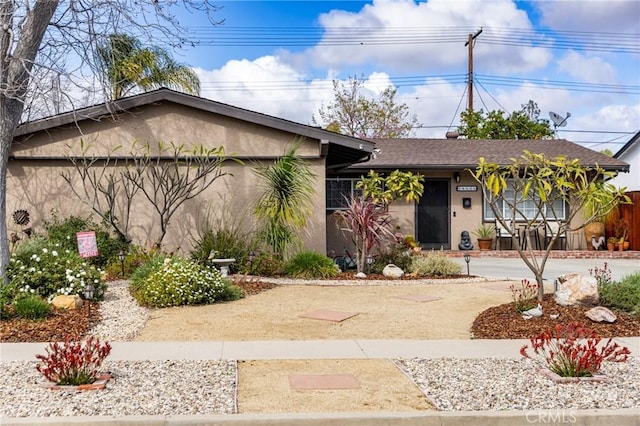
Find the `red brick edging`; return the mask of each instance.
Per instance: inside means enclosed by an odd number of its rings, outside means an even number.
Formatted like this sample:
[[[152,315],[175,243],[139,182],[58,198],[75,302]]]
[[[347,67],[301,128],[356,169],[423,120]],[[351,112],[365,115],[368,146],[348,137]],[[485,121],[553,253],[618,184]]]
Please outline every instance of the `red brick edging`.
[[[55,384],[51,385],[45,385],[46,388],[53,390],[78,391],[100,390],[106,388],[106,384],[110,379],[112,375],[104,373],[103,374],[99,374],[97,380],[90,384],[81,385],[77,386],[65,385],[59,385]]]
[[[634,250],[629,250],[621,252],[616,250],[612,252],[599,250],[600,251],[590,250],[551,250],[548,258],[563,259],[601,259],[605,260],[610,259],[640,259],[640,251]],[[489,250],[483,251],[475,249],[468,251],[446,250],[441,252],[448,257],[463,257],[465,253],[469,253],[473,258],[519,258],[520,256],[517,250]],[[545,251],[533,251],[538,258],[543,255]],[[420,253],[425,256],[430,250],[423,249]],[[434,251],[440,252],[438,249]]]

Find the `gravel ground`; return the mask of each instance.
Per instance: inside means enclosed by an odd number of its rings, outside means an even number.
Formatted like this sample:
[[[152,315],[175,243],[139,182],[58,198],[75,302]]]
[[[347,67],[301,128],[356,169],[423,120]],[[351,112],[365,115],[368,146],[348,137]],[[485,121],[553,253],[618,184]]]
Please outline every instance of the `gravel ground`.
[[[111,371],[114,376],[103,391],[78,392],[42,390],[43,378],[35,369],[35,362],[0,362],[0,417],[105,415],[190,414],[229,414],[237,412],[237,364],[231,361],[128,362],[106,360],[103,371]],[[600,383],[556,384],[539,374],[534,373],[534,364],[531,360],[486,359],[482,360],[448,359],[427,360],[423,359],[395,360],[396,365],[418,386],[437,409],[446,411],[461,410],[502,410],[622,408],[640,407],[640,358],[635,357],[624,363],[604,363],[603,373],[609,376],[609,381]],[[129,294],[124,280],[110,283],[105,302],[100,306],[104,321],[92,331],[95,336],[112,341],[132,339],[148,318],[149,310],[138,307]],[[344,281],[335,284],[345,285]]]

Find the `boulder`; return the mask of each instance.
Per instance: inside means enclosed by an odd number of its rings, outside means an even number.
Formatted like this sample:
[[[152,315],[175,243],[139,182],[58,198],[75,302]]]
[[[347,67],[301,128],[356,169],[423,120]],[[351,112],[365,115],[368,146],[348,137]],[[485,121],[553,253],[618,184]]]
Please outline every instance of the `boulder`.
[[[400,268],[397,266],[393,264],[389,264],[384,267],[383,272],[382,272],[385,277],[392,278],[400,278],[404,276],[404,271]]]
[[[610,310],[606,308],[601,306],[597,306],[585,312],[585,315],[591,320],[597,322],[607,322],[611,323],[615,322],[617,318],[615,314]]]
[[[558,277],[558,286],[554,294],[554,299],[556,303],[562,306],[571,306],[580,305],[584,306],[595,305],[599,304],[598,281],[593,277],[584,275],[577,273],[571,273],[562,275]]]
[[[73,310],[74,309],[79,309],[82,305],[83,302],[79,295],[59,295],[54,297],[52,301],[52,305],[58,308],[69,309]]]

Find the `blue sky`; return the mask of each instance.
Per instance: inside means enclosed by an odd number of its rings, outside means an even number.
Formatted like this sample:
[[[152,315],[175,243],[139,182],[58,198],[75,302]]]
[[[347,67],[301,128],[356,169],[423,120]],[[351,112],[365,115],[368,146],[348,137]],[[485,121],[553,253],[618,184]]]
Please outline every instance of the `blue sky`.
[[[213,28],[204,17],[180,12],[179,16],[196,46],[175,53],[178,59],[194,67],[200,76],[204,97],[307,124],[322,105],[332,101],[332,79],[344,80],[351,76],[365,76],[368,93],[373,97],[390,84],[398,89],[397,100],[408,105],[422,126],[414,131],[417,137],[443,137],[449,126],[455,127],[466,102],[467,49],[464,44],[469,34],[483,28],[474,45],[474,109],[514,111],[530,99],[537,102],[545,119],[550,110],[564,116],[571,113],[567,126],[558,135],[598,150],[608,148],[615,152],[640,128],[640,1],[566,1],[516,2],[509,0],[439,0],[309,1],[215,1],[224,8],[214,16],[225,23]]]

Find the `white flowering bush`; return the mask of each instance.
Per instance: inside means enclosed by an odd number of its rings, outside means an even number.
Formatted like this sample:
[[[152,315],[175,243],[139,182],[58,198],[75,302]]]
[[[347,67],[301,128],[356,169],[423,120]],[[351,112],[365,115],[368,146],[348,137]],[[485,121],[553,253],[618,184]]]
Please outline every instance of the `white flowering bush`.
[[[132,290],[133,295],[140,305],[155,307],[167,307],[172,306],[206,304],[226,300],[234,300],[242,297],[241,290],[227,279],[223,278],[217,270],[202,267],[196,263],[176,257],[167,257],[161,266],[141,280]]]
[[[106,284],[102,277],[102,271],[89,264],[76,253],[66,249],[61,249],[58,244],[53,244],[45,240],[30,244],[18,249],[10,259],[7,275],[12,286],[20,293],[38,294],[43,297],[52,297],[59,294],[78,294],[82,296],[86,287],[90,284],[94,287],[94,298],[100,299],[104,294]]]

